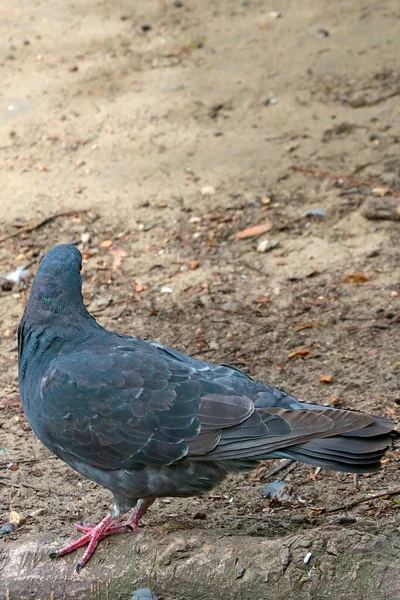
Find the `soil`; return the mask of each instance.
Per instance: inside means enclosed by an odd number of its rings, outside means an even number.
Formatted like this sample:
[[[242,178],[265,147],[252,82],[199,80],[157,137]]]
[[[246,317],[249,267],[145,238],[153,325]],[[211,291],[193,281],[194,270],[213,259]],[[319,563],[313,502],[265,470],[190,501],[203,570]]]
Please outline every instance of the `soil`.
[[[132,6],[120,1],[84,1],[77,3],[5,0],[0,21],[1,228],[0,271],[3,275],[36,259],[57,242],[76,242],[84,253],[84,297],[100,324],[121,332],[152,338],[206,361],[228,363],[308,401],[369,411],[398,421],[400,414],[400,320],[399,221],[366,219],[359,209],[371,195],[396,197],[400,191],[400,141],[399,4],[394,0],[278,2],[281,16],[271,13],[278,7],[269,2],[137,0]],[[280,461],[272,461],[250,474],[230,477],[207,498],[159,500],[144,519],[145,526],[165,528],[167,522],[234,535],[278,537],[331,523],[372,532],[399,532],[399,496],[380,498],[329,515],[317,509],[334,507],[398,487],[399,453],[391,451],[380,473],[355,478],[299,464],[286,476],[289,498],[274,502],[262,496],[263,476]],[[11,509],[27,520],[8,537],[22,541],[38,531],[63,532],[66,540],[74,536],[73,522],[100,520],[110,507],[111,495],[54,458],[32,434],[18,403],[16,331],[36,263],[32,263],[28,280],[0,293],[1,354],[0,359],[0,519],[7,523]],[[236,232],[270,222],[270,232],[238,240]],[[257,244],[266,238],[273,247],[265,253],[257,252]],[[29,230],[47,217],[70,211]]]

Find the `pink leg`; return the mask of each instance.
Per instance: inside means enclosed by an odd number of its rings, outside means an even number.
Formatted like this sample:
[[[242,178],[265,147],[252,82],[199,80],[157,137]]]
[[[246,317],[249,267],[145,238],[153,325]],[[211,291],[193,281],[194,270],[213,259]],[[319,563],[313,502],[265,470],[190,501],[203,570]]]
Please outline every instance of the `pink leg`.
[[[84,554],[77,564],[75,569],[79,572],[86,564],[94,552],[99,541],[109,535],[131,531],[136,531],[140,520],[155,500],[155,498],[147,498],[138,501],[132,514],[126,522],[119,525],[117,524],[118,518],[107,515],[98,525],[92,524],[85,525],[75,524],[75,527],[84,534],[81,538],[72,542],[61,549],[50,554],[50,558],[60,557],[65,555],[84,545],[89,544]]]
[[[154,502],[156,498],[151,496],[150,498],[146,498],[142,500],[138,500],[136,505],[131,515],[127,521],[123,525],[130,528],[134,531],[138,530],[138,525],[140,520],[146,513],[148,509]]]

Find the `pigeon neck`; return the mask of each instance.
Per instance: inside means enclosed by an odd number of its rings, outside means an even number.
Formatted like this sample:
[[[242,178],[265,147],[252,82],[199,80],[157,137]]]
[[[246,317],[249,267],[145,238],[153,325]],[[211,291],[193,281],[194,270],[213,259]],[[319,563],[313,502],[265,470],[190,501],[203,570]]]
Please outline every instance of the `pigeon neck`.
[[[74,319],[80,316],[91,318],[83,302],[81,287],[81,279],[79,274],[71,276],[60,282],[58,278],[44,272],[40,277],[36,277],[33,283],[29,300],[27,306],[27,311],[32,319],[36,321],[37,317],[47,319],[55,315],[59,318],[61,315]]]

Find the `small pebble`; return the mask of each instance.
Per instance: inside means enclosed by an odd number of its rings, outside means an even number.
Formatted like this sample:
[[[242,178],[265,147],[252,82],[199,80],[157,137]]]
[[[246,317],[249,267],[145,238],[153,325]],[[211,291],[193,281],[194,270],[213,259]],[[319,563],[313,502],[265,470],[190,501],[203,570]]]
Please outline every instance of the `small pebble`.
[[[152,29],[152,28],[151,24],[146,21],[140,21],[140,23],[139,23],[142,30],[142,31],[146,32]]]
[[[312,553],[310,552],[308,552],[304,558],[303,562],[305,563],[303,564],[307,564],[309,563],[312,556]]]
[[[316,209],[311,209],[302,213],[301,217],[311,217],[309,216],[326,217],[327,215],[327,211],[323,208],[314,208]]]
[[[375,248],[367,251],[367,258],[372,258],[378,256],[380,254],[380,250],[376,248]]]
[[[111,295],[107,295],[100,298],[96,301],[96,306],[99,307],[105,307],[109,305],[112,301],[112,297]]]
[[[221,308],[226,311],[233,312],[237,310],[240,307],[240,303],[238,302],[228,302],[223,304],[222,304]]]
[[[279,245],[279,241],[277,240],[270,240],[266,239],[264,240],[260,240],[257,245],[257,252],[261,253],[265,253],[270,251],[278,247]]]
[[[205,520],[206,518],[206,513],[202,511],[199,511],[194,515],[193,519],[201,520]]]

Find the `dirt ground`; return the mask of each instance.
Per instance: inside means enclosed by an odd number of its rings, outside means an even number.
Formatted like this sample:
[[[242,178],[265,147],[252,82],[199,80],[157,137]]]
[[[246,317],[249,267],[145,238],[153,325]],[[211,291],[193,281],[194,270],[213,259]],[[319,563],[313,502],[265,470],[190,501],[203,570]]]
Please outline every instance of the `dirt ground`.
[[[102,325],[123,332],[152,338],[206,360],[234,365],[305,400],[364,410],[400,419],[400,318],[399,221],[365,219],[360,209],[370,195],[392,197],[400,192],[400,104],[399,39],[400,9],[397,0],[337,2],[324,0],[292,1],[184,0],[90,1],[81,2],[4,0],[0,12],[0,144],[1,200],[0,271],[3,275],[35,259],[57,242],[79,242],[84,255],[84,293],[87,305]],[[286,477],[291,493],[287,501],[274,502],[262,497],[263,477],[278,461],[270,462],[251,474],[232,477],[206,498],[158,501],[143,522],[148,526],[193,527],[220,531],[222,535],[282,536],[330,523],[364,530],[399,533],[399,496],[375,499],[328,515],[319,510],[398,488],[399,453],[392,451],[381,472],[357,479],[298,464]],[[101,520],[110,506],[110,494],[75,473],[48,452],[32,435],[18,404],[16,331],[36,263],[32,264],[29,280],[0,293],[1,352],[0,357],[0,520],[7,523],[11,509],[27,520],[9,537],[22,541],[34,531],[64,531],[66,541],[74,536],[73,522]],[[268,222],[272,229],[263,235],[237,240],[236,232]],[[261,240],[269,240],[270,252],[257,252]],[[63,213],[39,227],[29,228],[58,213]]]

